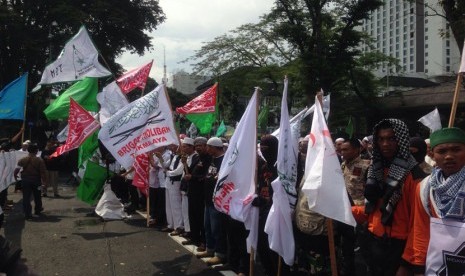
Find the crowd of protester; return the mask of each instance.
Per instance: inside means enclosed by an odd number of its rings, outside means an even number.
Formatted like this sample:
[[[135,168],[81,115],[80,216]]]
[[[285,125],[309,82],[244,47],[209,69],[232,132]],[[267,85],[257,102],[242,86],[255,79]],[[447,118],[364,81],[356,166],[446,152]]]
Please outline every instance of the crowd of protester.
[[[465,132],[457,128],[446,128],[432,133],[428,140],[410,136],[406,124],[399,119],[384,119],[375,126],[372,134],[362,139],[336,138],[335,144],[353,213],[358,224],[354,227],[334,221],[338,271],[339,275],[429,275],[425,270],[430,238],[430,218],[439,218],[465,222]],[[149,225],[171,235],[184,237],[183,245],[195,245],[197,258],[208,258],[207,265],[212,266],[227,264],[237,275],[248,275],[250,266],[246,245],[247,231],[242,223],[216,210],[212,202],[212,198],[219,170],[228,144],[225,138],[183,137],[180,147],[173,145],[155,150],[149,155]],[[267,235],[264,230],[266,220],[272,204],[273,192],[271,183],[278,175],[276,165],[279,141],[274,135],[262,135],[258,155],[256,197],[251,204],[259,209],[257,258],[266,275],[285,275],[330,275],[330,250],[328,240],[327,218],[310,210],[305,193],[299,193],[296,208],[293,213],[294,233],[296,248],[294,266],[278,265],[279,256],[270,249]],[[18,165],[22,168],[23,195],[30,198],[32,193],[35,201],[35,213],[41,213],[40,192],[29,191],[28,186],[52,186],[55,196],[59,196],[52,179],[57,167],[46,162],[53,145],[47,145],[42,154],[44,159],[36,158],[37,149],[36,145],[28,145],[29,157],[19,161]],[[134,169],[121,170],[115,166],[115,175],[111,180],[112,189],[125,206],[128,213],[146,209],[145,198],[131,183],[134,176]],[[299,140],[296,189],[300,191],[305,182],[305,164],[309,140],[308,135]],[[29,202],[23,205],[26,218],[31,216],[30,200],[23,200]],[[28,160],[36,165],[33,172],[29,173]]]

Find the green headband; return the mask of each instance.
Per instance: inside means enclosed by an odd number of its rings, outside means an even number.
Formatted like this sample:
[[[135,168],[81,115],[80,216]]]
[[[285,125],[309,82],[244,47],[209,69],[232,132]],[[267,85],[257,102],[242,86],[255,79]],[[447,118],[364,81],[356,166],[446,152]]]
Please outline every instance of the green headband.
[[[445,128],[438,130],[434,132],[430,135],[430,145],[431,149],[440,144],[449,143],[461,143],[465,144],[465,132],[459,128],[454,127],[452,128]]]

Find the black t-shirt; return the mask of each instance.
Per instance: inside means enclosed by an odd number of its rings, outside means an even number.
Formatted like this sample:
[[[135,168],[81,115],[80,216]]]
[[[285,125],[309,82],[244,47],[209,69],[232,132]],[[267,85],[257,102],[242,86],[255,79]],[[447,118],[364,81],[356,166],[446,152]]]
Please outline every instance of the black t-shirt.
[[[217,180],[217,176],[219,172],[224,155],[221,156],[216,158],[213,158],[211,163],[209,167],[208,168],[206,178],[205,176],[204,186],[205,202],[207,206],[213,206],[213,196],[214,190]]]

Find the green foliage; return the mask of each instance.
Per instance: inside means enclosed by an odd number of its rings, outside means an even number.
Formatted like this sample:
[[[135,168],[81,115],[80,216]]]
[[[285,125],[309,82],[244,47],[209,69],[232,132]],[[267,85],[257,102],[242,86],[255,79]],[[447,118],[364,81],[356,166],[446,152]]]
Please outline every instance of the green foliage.
[[[64,45],[78,30],[81,25],[85,23],[93,40],[108,64],[112,72],[116,73],[121,71],[121,67],[114,60],[126,50],[140,54],[152,47],[148,32],[155,30],[158,25],[164,21],[165,17],[159,5],[157,0],[136,1],[122,0],[116,5],[114,1],[106,0],[74,0],[20,1],[6,0],[0,2],[0,85],[2,86],[18,76],[20,71],[29,71],[30,86],[35,85],[39,80],[42,71],[48,61],[56,58]]]

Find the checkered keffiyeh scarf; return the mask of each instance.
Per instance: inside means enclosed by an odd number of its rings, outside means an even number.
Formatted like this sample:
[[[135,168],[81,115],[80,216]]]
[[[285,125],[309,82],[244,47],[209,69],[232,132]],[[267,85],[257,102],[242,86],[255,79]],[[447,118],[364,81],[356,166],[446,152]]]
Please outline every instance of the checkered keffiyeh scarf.
[[[374,143],[372,160],[372,164],[369,168],[365,190],[366,206],[366,213],[372,213],[378,199],[382,198],[383,202],[381,207],[382,217],[382,224],[391,226],[393,213],[397,204],[401,200],[403,183],[408,174],[417,163],[411,154],[409,148],[409,131],[405,123],[397,119],[385,119],[378,123],[374,128],[374,132],[373,137]],[[390,163],[383,158],[377,143],[378,138],[376,133],[381,129],[387,127],[393,129],[397,142],[398,151],[394,159]],[[384,170],[385,166],[389,168],[387,177],[384,179]]]
[[[433,199],[440,214],[437,214],[442,218],[448,218],[461,221],[465,221],[465,167],[458,172],[450,176],[446,179],[444,179],[442,171],[440,168],[435,168],[432,173],[425,190],[429,193],[430,189],[432,190]],[[425,197],[425,198],[429,198],[429,194]]]

